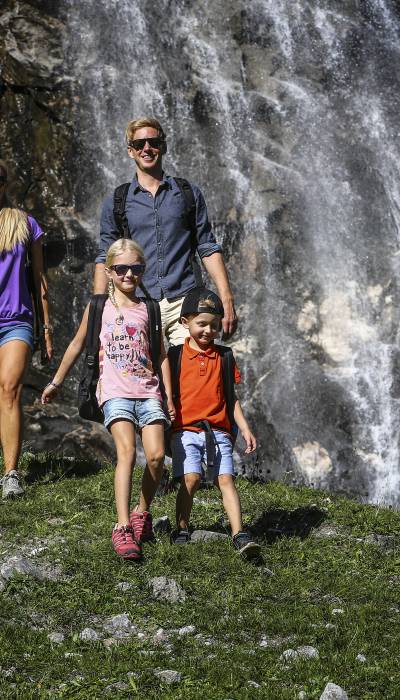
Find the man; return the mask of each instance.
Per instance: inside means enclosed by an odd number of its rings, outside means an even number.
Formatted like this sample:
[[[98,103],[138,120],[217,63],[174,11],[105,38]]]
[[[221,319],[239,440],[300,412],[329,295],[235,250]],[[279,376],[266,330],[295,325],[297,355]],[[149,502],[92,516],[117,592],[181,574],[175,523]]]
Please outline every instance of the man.
[[[125,210],[130,236],[141,245],[145,253],[146,269],[143,279],[144,286],[152,298],[160,302],[162,322],[167,340],[174,345],[184,342],[187,332],[179,322],[182,300],[189,290],[197,286],[192,264],[193,251],[192,238],[184,194],[174,178],[163,173],[162,159],[167,150],[165,134],[159,122],[152,118],[144,118],[129,122],[126,131],[128,155],[136,162],[136,174],[131,183],[127,194]],[[224,307],[223,331],[227,338],[235,331],[237,321],[232,294],[221,250],[212,232],[203,195],[197,186],[191,185],[195,201],[195,215],[196,249],[208,274],[215,285]],[[96,261],[94,293],[105,293],[107,286],[107,281],[104,269],[105,256],[110,244],[120,236],[113,211],[114,204],[112,194],[104,202],[101,218],[99,251]]]

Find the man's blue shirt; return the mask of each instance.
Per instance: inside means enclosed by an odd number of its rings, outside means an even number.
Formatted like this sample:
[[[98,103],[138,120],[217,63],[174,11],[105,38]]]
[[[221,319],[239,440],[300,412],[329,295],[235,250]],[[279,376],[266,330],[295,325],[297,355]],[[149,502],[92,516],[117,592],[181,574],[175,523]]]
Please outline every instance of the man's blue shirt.
[[[140,186],[135,175],[127,193],[126,206],[126,214],[131,237],[143,248],[146,262],[146,270],[143,276],[143,283],[152,298],[158,300],[164,297],[174,299],[183,296],[196,285],[191,262],[192,248],[191,237],[184,196],[180,188],[173,177],[165,175],[155,197]],[[196,249],[201,259],[221,250],[212,232],[203,195],[198,187],[191,185],[195,199]],[[100,227],[100,247],[95,263],[105,263],[106,253],[111,244],[120,237],[118,231],[113,213],[113,194],[105,199],[102,212]]]

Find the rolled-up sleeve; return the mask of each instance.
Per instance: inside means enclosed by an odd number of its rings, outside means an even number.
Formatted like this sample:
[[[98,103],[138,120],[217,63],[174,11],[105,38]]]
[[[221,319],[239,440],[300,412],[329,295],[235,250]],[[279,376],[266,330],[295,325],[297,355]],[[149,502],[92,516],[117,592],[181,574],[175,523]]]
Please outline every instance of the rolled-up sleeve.
[[[112,243],[120,237],[117,229],[113,212],[113,196],[111,195],[105,199],[102,210],[100,222],[100,240],[97,255],[95,259],[95,263],[104,263],[106,259],[106,255],[109,248]]]
[[[214,235],[211,226],[208,216],[207,207],[201,190],[196,186],[192,184],[192,188],[196,204],[196,226],[197,248],[198,253],[201,259],[217,252],[222,252],[221,246],[217,243]]]

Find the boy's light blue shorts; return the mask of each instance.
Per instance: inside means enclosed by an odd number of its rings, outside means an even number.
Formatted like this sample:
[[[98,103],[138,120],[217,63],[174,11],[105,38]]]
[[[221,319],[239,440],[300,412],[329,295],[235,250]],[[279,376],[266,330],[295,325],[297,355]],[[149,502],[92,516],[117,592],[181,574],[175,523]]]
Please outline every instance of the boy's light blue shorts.
[[[102,409],[104,414],[104,425],[108,427],[117,420],[127,420],[133,423],[135,427],[142,428],[157,421],[165,421],[169,426],[169,421],[164,412],[161,401],[155,398],[143,399],[117,398],[111,398],[102,405]]]
[[[205,431],[197,432],[189,430],[182,430],[173,433],[171,442],[172,446],[173,477],[177,478],[190,473],[202,473],[201,463],[206,461]],[[214,477],[219,475],[228,474],[234,476],[233,457],[233,447],[230,435],[222,431],[214,430],[213,432],[217,443],[214,464]]]
[[[27,322],[17,322],[16,324],[0,327],[0,346],[10,341],[19,340],[24,342],[29,345],[29,346],[33,352],[34,339],[33,338],[33,328],[31,324]]]

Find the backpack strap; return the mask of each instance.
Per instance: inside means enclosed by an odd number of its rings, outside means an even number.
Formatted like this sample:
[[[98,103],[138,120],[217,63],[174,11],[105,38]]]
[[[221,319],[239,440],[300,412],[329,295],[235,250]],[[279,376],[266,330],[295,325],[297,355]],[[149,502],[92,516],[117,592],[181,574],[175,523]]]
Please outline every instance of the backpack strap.
[[[174,402],[178,399],[180,394],[179,385],[179,380],[181,368],[182,356],[183,345],[179,345],[175,346],[170,346],[168,350],[168,357],[170,364],[172,384],[172,388],[173,400]]]
[[[196,256],[197,244],[196,208],[196,203],[193,191],[189,181],[183,178],[175,177],[174,179],[180,190],[184,198],[187,221],[191,234],[191,264],[196,284],[196,287],[203,286],[203,282],[200,263]]]
[[[215,345],[215,347],[221,356],[222,360],[222,373],[224,396],[226,402],[228,415],[232,428],[235,426],[234,413],[235,397],[235,393],[234,389],[235,385],[235,376],[234,369],[235,365],[233,353],[231,348],[227,346]]]
[[[131,183],[127,182],[120,185],[114,190],[113,207],[113,213],[118,232],[120,238],[129,238],[130,236],[127,218],[126,215],[126,201],[129,188]]]
[[[149,298],[145,298],[145,304],[146,304],[149,322],[149,346],[152,363],[155,371],[159,372],[160,366],[161,344],[161,336],[162,330],[160,306],[158,302]]]
[[[104,306],[109,295],[103,294],[99,294],[97,295],[93,295],[90,300],[88,321],[86,339],[86,361],[87,365],[93,372],[92,381],[97,381],[99,369],[98,365],[99,339],[101,329],[102,317]]]

